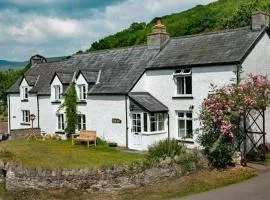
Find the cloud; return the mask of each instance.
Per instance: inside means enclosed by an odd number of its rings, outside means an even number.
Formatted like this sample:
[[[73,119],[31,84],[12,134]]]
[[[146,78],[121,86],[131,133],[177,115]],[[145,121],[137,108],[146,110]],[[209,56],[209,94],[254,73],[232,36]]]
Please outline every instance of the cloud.
[[[100,0],[79,0],[1,0],[0,5],[0,45],[1,59],[20,60],[26,60],[32,55],[38,53],[48,57],[54,56],[69,55],[81,49],[85,49],[89,48],[91,43],[109,34],[112,34],[122,29],[127,27],[133,22],[144,21],[148,22],[155,17],[170,14],[174,12],[179,12],[199,4],[206,4],[215,0],[121,0],[110,1]],[[67,7],[75,5],[71,10]],[[25,6],[28,9],[22,10]]]

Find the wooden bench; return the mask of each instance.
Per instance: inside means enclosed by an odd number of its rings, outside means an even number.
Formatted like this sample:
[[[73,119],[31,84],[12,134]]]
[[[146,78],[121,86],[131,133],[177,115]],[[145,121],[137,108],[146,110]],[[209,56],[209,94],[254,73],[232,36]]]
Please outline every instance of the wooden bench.
[[[78,134],[72,134],[72,144],[73,146],[75,141],[83,142],[87,142],[87,146],[89,147],[89,142],[94,142],[95,147],[96,145],[96,131],[84,130],[80,130],[80,133]]]

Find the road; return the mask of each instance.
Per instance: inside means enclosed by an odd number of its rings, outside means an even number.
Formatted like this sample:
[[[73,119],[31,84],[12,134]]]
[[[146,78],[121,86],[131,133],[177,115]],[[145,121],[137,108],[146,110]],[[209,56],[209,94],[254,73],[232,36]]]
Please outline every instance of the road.
[[[270,200],[270,171],[268,170],[263,172],[259,172],[259,175],[256,177],[238,184],[231,185],[226,187],[217,189],[212,191],[202,193],[184,198],[176,199],[179,200]]]

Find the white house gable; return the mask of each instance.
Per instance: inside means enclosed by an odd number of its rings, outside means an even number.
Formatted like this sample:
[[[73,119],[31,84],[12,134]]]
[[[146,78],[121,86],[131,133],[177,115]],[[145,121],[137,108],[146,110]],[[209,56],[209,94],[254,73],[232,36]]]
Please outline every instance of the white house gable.
[[[88,89],[88,84],[85,78],[82,74],[83,73],[80,73],[77,78],[76,81],[76,89],[78,97],[78,100],[81,101],[86,101],[87,97]]]
[[[30,86],[29,85],[24,77],[20,85],[20,96],[21,100],[28,101],[29,95],[29,91],[30,91],[32,87]]]
[[[63,85],[60,80],[58,76],[56,75],[55,74],[53,81],[51,83],[51,102],[56,102],[61,101],[63,92]]]

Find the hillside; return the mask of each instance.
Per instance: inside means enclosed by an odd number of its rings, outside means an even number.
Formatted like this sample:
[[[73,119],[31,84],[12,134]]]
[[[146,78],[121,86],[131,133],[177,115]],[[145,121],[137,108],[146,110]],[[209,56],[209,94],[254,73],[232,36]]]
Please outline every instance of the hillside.
[[[166,16],[161,17],[162,23],[166,25],[167,31],[171,37],[181,36],[225,29],[228,28],[233,28],[246,26],[250,24],[251,12],[255,10],[264,10],[270,11],[270,4],[269,0],[220,0],[204,6],[203,5],[199,5],[193,8],[183,12],[171,14]],[[146,37],[148,33],[150,33],[156,19],[154,19],[148,23],[134,23],[128,28],[113,35],[111,35],[93,43],[87,51],[106,49],[122,47],[136,45],[146,43]]]

